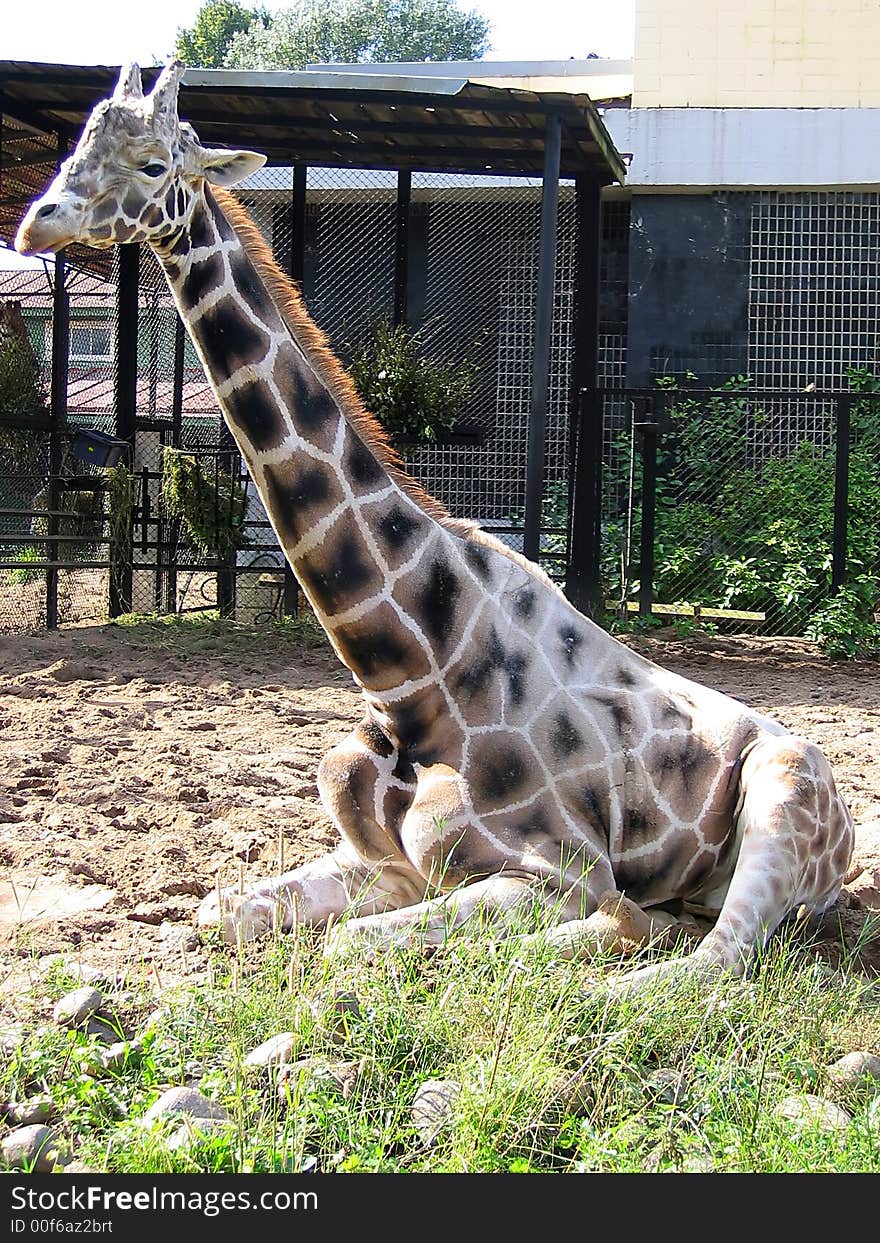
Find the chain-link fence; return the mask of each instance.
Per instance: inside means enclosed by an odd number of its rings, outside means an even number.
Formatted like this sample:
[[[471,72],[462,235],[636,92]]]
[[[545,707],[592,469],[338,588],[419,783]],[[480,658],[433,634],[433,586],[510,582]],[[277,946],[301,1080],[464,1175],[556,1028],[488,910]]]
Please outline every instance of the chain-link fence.
[[[816,633],[839,586],[846,583],[863,591],[866,618],[880,605],[880,531],[875,520],[880,499],[880,402],[869,394],[784,394],[750,389],[682,390],[672,386],[652,392],[633,391],[623,396],[630,415],[624,423],[620,418],[621,394],[613,393],[614,413],[606,418],[612,448],[604,478],[602,585],[607,599],[624,610],[670,618],[700,618],[715,625],[751,626],[766,633],[794,635]]]

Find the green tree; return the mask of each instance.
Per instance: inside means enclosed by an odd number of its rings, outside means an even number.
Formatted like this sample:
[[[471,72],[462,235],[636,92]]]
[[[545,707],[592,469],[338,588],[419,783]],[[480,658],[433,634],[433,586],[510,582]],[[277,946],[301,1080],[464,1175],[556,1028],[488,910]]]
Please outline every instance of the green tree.
[[[465,12],[457,8],[453,0],[334,0],[302,0],[295,6],[271,16],[266,26],[256,22],[231,38],[223,63],[229,67],[245,69],[302,69],[306,64],[339,62],[443,61],[480,58],[488,48],[489,21],[476,10]]]
[[[191,27],[177,29],[177,53],[187,64],[208,68],[222,67],[229,44],[235,35],[245,33],[253,26],[261,27],[268,18],[264,10],[247,8],[236,0],[207,0],[199,10]]]

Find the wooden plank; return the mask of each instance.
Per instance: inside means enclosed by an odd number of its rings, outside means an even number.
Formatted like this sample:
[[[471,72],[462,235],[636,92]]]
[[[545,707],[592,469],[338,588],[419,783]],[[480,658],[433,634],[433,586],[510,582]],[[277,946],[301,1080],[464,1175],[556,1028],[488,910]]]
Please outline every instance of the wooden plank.
[[[672,605],[652,603],[651,614],[757,622],[762,622],[766,620],[765,612],[728,609],[679,604]],[[609,611],[618,611],[621,607],[621,601],[606,600],[605,605]],[[628,613],[638,613],[639,605],[637,601],[627,601],[625,606]]]

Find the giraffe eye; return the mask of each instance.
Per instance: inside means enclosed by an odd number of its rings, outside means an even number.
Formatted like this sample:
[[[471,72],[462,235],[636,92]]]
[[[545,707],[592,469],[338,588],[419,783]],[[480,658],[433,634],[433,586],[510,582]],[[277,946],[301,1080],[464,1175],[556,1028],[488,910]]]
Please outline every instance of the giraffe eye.
[[[149,177],[156,178],[164,175],[166,171],[166,167],[163,163],[156,161],[152,161],[141,167],[140,171]]]

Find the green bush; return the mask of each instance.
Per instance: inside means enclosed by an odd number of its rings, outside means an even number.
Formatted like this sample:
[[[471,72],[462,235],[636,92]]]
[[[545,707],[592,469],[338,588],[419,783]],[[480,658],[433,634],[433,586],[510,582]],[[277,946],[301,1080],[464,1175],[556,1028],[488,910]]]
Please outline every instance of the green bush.
[[[227,560],[244,544],[245,535],[243,528],[246,506],[245,490],[229,472],[221,468],[206,472],[196,456],[167,447],[163,453],[161,492],[162,500],[169,517],[179,520],[186,536],[204,559]]]
[[[418,334],[406,326],[383,322],[378,325],[371,340],[354,351],[349,369],[364,405],[393,437],[430,442],[449,432],[463,411],[473,391],[478,367],[471,361],[449,363],[425,356]]]
[[[833,656],[870,654],[877,651],[875,613],[880,607],[880,403],[880,380],[867,371],[850,372],[850,387],[867,395],[853,407],[850,462],[847,591],[832,595],[832,561],[835,448],[805,440],[783,454],[774,440],[774,418],[747,396],[747,378],[737,375],[710,398],[694,397],[667,381],[669,425],[658,441],[654,594],[658,601],[763,612],[770,632],[808,635]],[[626,488],[631,444],[629,434],[620,434],[613,447],[607,494],[618,501],[604,523],[602,567],[606,594],[634,598],[639,586],[621,553],[626,543]],[[637,502],[630,521],[637,546],[642,512]]]

